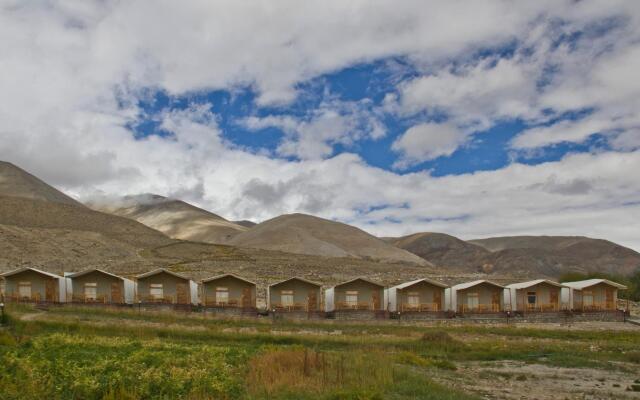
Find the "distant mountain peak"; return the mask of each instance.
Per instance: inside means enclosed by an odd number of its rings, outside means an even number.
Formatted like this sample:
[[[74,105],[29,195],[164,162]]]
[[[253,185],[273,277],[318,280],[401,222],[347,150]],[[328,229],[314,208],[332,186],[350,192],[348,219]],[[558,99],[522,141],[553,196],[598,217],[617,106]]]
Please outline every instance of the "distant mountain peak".
[[[84,207],[84,205],[67,195],[10,162],[0,161],[0,196],[20,197],[35,200],[73,205],[80,207]]]
[[[247,227],[227,220],[223,217],[180,200],[151,193],[135,194],[121,197],[105,196],[94,198],[87,202],[88,206],[97,210],[132,219],[158,230],[175,239],[221,244],[226,242],[234,236],[247,230]]]
[[[278,216],[257,225],[248,231],[238,235],[229,241],[231,245],[281,251],[300,254],[318,255],[328,257],[343,257],[366,258],[390,262],[404,262],[422,265],[430,265],[427,261],[413,254],[395,247],[353,226],[302,213],[293,213]]]

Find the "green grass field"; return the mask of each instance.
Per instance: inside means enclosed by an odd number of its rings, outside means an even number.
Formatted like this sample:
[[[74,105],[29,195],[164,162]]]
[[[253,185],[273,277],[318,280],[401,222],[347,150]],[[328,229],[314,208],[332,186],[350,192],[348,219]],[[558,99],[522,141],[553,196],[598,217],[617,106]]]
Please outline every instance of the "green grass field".
[[[8,327],[0,329],[0,399],[174,399],[452,399],[480,398],[432,379],[440,374],[456,375],[458,369],[468,363],[511,360],[550,366],[588,368],[629,372],[640,368],[640,331],[622,331],[554,330],[506,327],[460,326],[409,326],[389,324],[334,324],[322,322],[278,322],[250,319],[224,320],[186,314],[79,308],[52,308],[44,313],[25,306],[8,307]]]

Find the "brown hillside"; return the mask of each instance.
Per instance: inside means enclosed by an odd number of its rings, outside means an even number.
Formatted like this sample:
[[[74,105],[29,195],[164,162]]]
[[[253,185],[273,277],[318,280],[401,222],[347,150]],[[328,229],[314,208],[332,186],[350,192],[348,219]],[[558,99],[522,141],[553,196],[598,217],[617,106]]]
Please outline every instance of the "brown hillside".
[[[140,247],[158,245],[170,242],[170,239],[161,233],[129,219],[98,212],[84,207],[58,203],[48,203],[43,201],[12,197],[0,197],[0,224],[28,228],[51,229],[61,229],[88,232],[93,232]]]
[[[481,247],[461,240],[453,236],[441,233],[424,232],[397,238],[387,238],[388,242],[400,248],[408,251],[432,262],[433,264],[446,267],[448,269],[452,269],[471,272],[481,269],[483,257],[489,253],[489,251]]]
[[[231,222],[215,214],[179,200],[170,199],[159,195],[145,194],[146,195],[129,196],[113,201],[105,199],[86,203],[92,209],[132,219],[161,232],[172,238],[184,240],[212,243],[224,243],[236,235],[247,230],[247,227]]]
[[[551,276],[557,276],[569,271],[582,272],[600,272],[612,274],[629,275],[640,268],[640,253],[612,242],[600,239],[594,239],[586,237],[544,236],[517,236],[472,240],[468,242],[484,247],[492,252],[485,258],[485,262],[494,271],[535,271]]]
[[[72,198],[59,191],[36,177],[8,162],[0,161],[0,196],[4,196],[21,197],[25,198],[72,205],[83,207],[83,205]]]
[[[357,228],[341,223],[303,214],[291,214],[277,217],[257,225],[248,231],[240,234],[232,239],[227,243],[237,246],[281,251],[300,254],[310,254],[328,257],[352,257],[393,262],[402,262],[423,265],[429,265],[427,261],[415,255],[395,247]]]
[[[600,272],[612,274],[629,275],[640,268],[640,254],[630,249],[605,240],[581,237],[541,236],[502,237],[463,241],[452,236],[438,233],[420,233],[399,238],[386,238],[390,243],[429,260],[439,267],[461,273],[487,273],[495,276],[548,277],[556,278],[567,272],[579,272],[583,273]]]

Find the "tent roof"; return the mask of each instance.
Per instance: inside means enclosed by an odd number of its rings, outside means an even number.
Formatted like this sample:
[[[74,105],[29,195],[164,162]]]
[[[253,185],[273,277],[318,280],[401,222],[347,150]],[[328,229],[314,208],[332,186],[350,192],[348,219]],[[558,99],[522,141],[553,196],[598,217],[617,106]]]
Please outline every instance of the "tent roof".
[[[379,287],[384,288],[384,285],[378,284],[380,283],[375,282],[363,277],[359,277],[343,282],[336,285],[333,287],[340,287],[359,280],[368,283]]]
[[[506,288],[513,289],[523,289],[532,287],[542,283],[546,283],[557,287],[564,287],[566,286],[557,282],[545,279],[538,279],[536,280],[535,280],[523,282],[511,284],[506,286]]]
[[[113,277],[123,280],[126,279],[122,277],[97,268],[92,268],[94,269],[88,269],[86,270],[65,275],[66,278],[71,278],[71,279],[80,277],[89,274],[93,272],[97,272]]]
[[[578,281],[570,282],[564,282],[563,285],[570,287],[574,289],[580,290],[602,283],[615,287],[619,289],[626,289],[628,288],[624,285],[605,279],[589,279],[587,280]]]
[[[58,279],[62,278],[61,276],[51,273],[34,268],[30,267],[25,267],[1,274],[0,275],[1,276],[6,278],[7,277],[11,276],[27,271],[31,271],[47,276]]]
[[[322,285],[318,283],[311,281],[305,279],[300,277],[292,277],[269,285],[269,287],[272,287],[289,281],[296,280],[303,282],[319,287],[323,286]]]
[[[451,288],[454,290],[462,290],[470,288],[484,283],[495,286],[500,288],[504,288],[504,286],[488,280],[477,280],[475,281],[467,282],[452,286]]]
[[[256,283],[243,278],[231,273],[226,273],[202,280],[201,283],[206,283],[210,282],[227,277],[232,277],[237,279],[251,284],[256,285]]]
[[[437,281],[426,278],[421,278],[423,279],[419,279],[407,282],[397,285],[391,288],[399,289],[403,289],[414,285],[419,283],[424,282],[443,288],[448,288],[448,285],[442,283]]]
[[[140,279],[145,278],[152,276],[157,275],[161,273],[166,273],[181,279],[187,280],[191,280],[189,278],[163,268],[158,268],[158,269],[147,272],[140,275],[136,276],[136,279]]]

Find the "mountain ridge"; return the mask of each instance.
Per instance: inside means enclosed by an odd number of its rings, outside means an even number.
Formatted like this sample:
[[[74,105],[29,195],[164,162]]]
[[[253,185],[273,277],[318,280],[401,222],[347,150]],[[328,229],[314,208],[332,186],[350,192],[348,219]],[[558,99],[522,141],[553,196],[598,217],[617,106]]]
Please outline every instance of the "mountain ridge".
[[[90,200],[87,204],[92,209],[135,220],[161,232],[172,238],[176,239],[217,244],[225,244],[231,237],[250,229],[246,227],[227,220],[221,216],[178,199],[174,199],[154,194],[129,195],[116,199],[107,198]]]

